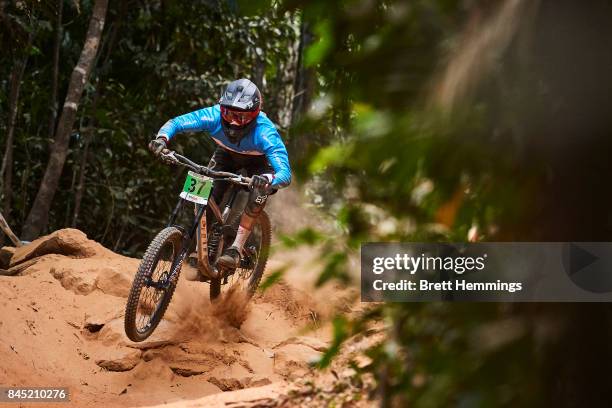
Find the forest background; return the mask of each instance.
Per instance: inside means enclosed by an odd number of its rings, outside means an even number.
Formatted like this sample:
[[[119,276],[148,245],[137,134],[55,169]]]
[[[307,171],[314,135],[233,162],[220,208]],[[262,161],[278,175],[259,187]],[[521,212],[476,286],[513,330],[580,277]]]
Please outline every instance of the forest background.
[[[612,236],[612,193],[608,181],[612,172],[612,115],[608,115],[612,94],[612,6],[602,0],[585,3],[545,0],[443,0],[247,1],[219,0],[175,1],[109,0],[5,1],[0,2],[0,127],[2,213],[24,240],[71,225],[109,248],[128,255],[140,255],[155,232],[166,222],[182,180],[182,172],[158,164],[145,147],[166,119],[215,103],[226,82],[244,76],[253,79],[263,91],[265,111],[277,125],[288,147],[298,184],[307,186],[312,202],[336,220],[341,239],[310,231],[297,236],[297,242],[321,241],[332,249],[325,254],[322,279],[346,279],[346,254],[364,241],[407,240],[430,241],[610,241]],[[389,321],[387,340],[370,351],[374,362],[366,369],[376,373],[383,404],[411,402],[424,407],[449,404],[502,405],[554,403],[561,406],[598,405],[608,400],[609,375],[590,375],[612,360],[609,305],[387,304],[356,320],[336,319],[336,343],[361,330],[374,318]],[[175,148],[204,161],[215,147],[206,137],[177,137]]]

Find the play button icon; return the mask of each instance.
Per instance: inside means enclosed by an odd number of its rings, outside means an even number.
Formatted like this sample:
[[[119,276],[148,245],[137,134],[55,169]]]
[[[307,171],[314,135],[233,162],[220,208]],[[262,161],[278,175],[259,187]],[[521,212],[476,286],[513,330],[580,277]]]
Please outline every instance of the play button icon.
[[[563,264],[566,272],[574,284],[584,290],[594,293],[601,293],[612,292],[612,243],[594,242],[592,243],[565,243],[563,249]]]
[[[599,258],[588,251],[573,243],[569,243],[569,260],[570,264],[569,273],[570,275],[574,275],[576,273],[589,266],[599,259]]]

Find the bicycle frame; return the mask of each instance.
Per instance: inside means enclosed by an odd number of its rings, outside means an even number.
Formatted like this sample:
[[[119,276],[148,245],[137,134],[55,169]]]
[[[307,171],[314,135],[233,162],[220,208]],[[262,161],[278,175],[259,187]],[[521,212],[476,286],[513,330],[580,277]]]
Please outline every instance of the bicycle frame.
[[[223,226],[227,220],[228,213],[238,194],[239,190],[236,186],[230,186],[230,195],[223,212],[212,196],[209,197],[207,204],[200,206],[195,216],[193,224],[186,231],[183,226],[176,223],[176,219],[183,208],[187,200],[180,198],[174,209],[167,225],[176,227],[183,232],[183,239],[181,252],[172,266],[172,272],[167,280],[170,282],[174,279],[178,272],[177,266],[183,262],[191,246],[192,241],[195,236],[197,244],[198,263],[204,270],[202,271],[204,275],[210,278],[216,278],[217,274],[209,261],[208,250],[208,236],[207,219],[204,215],[207,207],[211,210],[215,221]],[[220,247],[219,252],[224,249]],[[195,235],[199,231],[198,237]]]
[[[215,173],[216,177],[235,183],[231,187],[229,199],[224,210],[223,214],[212,196],[212,191],[209,197],[206,204],[200,206],[196,214],[194,221],[188,231],[182,225],[176,224],[176,220],[187,199],[180,198],[171,215],[167,227],[173,226],[179,229],[182,233],[183,237],[182,246],[171,267],[171,272],[168,277],[167,281],[162,284],[165,286],[177,279],[180,268],[191,247],[192,241],[199,226],[202,232],[198,241],[201,248],[198,252],[198,263],[204,270],[202,271],[204,275],[212,279],[219,278],[218,274],[210,264],[208,253],[208,232],[206,222],[206,217],[203,217],[207,207],[211,209],[212,215],[222,227],[226,221],[227,217],[239,190],[236,186],[236,184],[244,186],[251,182],[250,178],[231,173],[220,171],[213,171],[203,166],[198,165],[185,157],[167,149],[161,153],[161,157],[168,163],[180,165],[186,167],[199,173],[203,170],[207,170],[205,174]]]

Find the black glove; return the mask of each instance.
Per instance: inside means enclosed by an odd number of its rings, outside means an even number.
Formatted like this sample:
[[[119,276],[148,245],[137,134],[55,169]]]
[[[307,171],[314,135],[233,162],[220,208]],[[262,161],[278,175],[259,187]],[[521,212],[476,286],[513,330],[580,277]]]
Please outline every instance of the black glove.
[[[252,176],[251,181],[249,187],[251,189],[259,189],[264,191],[268,191],[270,188],[271,183],[272,175],[268,174],[264,174],[262,175],[256,175]]]
[[[157,157],[159,157],[162,151],[167,148],[167,141],[165,138],[159,137],[150,141],[148,146],[150,151]]]

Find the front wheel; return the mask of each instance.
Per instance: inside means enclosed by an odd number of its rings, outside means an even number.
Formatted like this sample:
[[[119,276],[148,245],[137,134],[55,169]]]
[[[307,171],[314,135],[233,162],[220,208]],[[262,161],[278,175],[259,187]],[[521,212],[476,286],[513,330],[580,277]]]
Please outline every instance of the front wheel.
[[[168,306],[174,292],[182,264],[181,254],[182,250],[182,232],[174,227],[167,227],[158,233],[147,249],[144,255],[134,279],[127,303],[124,324],[126,334],[130,340],[137,342],[143,341],[151,335],[161,320]],[[174,279],[169,281],[173,268],[178,269]]]
[[[269,217],[265,211],[262,211],[253,225],[252,231],[244,246],[243,253],[240,266],[230,275],[227,278],[227,282],[223,285],[223,279],[212,279],[210,283],[210,298],[212,302],[220,296],[223,287],[228,288],[239,286],[241,290],[245,291],[248,298],[252,297],[256,290],[261,280],[269,255],[271,239],[271,225]]]

